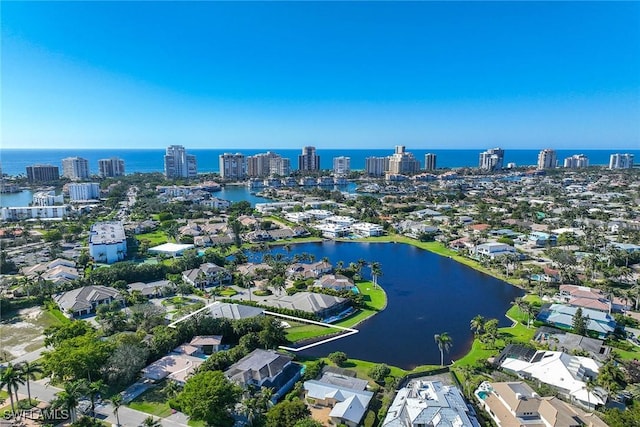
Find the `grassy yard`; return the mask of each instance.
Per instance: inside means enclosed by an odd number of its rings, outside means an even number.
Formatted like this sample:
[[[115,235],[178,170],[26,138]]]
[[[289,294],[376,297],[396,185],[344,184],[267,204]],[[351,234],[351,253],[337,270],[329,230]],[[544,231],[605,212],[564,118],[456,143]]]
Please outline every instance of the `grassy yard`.
[[[157,386],[147,391],[128,404],[130,408],[156,416],[163,418],[171,415],[172,411],[167,402],[169,400],[169,396],[165,393],[164,388],[165,383],[163,382]]]
[[[386,294],[380,286],[374,289],[373,283],[369,281],[357,283],[357,286],[368,308],[358,310],[350,316],[338,322],[335,322],[334,325],[348,328],[353,327],[385,308],[387,303]],[[333,334],[340,331],[332,328],[300,323],[296,324],[292,324],[291,328],[287,328],[286,333],[287,338],[290,342],[294,342]]]
[[[151,247],[156,246],[168,242],[168,237],[164,232],[160,230],[155,231],[136,235],[136,238],[140,241],[145,240],[149,240]]]
[[[61,324],[62,320],[55,315],[39,307],[24,308],[3,319],[0,323],[0,348],[8,353],[10,360],[14,358],[42,347],[44,340],[43,332],[47,327]],[[66,323],[70,320],[64,318]]]

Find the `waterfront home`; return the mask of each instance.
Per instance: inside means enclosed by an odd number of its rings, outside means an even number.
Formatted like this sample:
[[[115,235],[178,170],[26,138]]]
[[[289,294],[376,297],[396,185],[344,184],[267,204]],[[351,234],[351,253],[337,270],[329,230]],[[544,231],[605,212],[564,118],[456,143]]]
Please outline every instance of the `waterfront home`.
[[[591,357],[599,361],[604,362],[611,352],[611,347],[605,345],[603,340],[586,337],[551,327],[542,326],[537,329],[534,336],[534,341],[543,345],[547,345],[550,350],[558,350],[570,353],[586,353]]]
[[[599,405],[603,405],[606,401],[606,395],[602,389],[587,390],[586,386],[587,382],[593,380],[597,377],[601,364],[590,357],[575,356],[559,351],[549,351],[541,350],[535,352],[530,359],[509,357],[504,358],[500,365],[502,369],[515,374],[524,379],[535,379],[551,386],[568,399],[585,408],[592,409]]]
[[[517,254],[516,250],[513,246],[503,243],[491,242],[480,244],[475,247],[475,253],[480,256],[487,257],[493,259],[497,257],[512,254]]]
[[[302,366],[294,362],[292,357],[269,350],[256,349],[229,367],[224,373],[228,379],[244,387],[250,386],[259,388],[264,387],[270,388],[275,391],[271,401],[275,402],[291,388],[301,375]]]
[[[320,318],[325,319],[336,315],[350,308],[351,304],[349,299],[323,294],[307,292],[298,292],[292,295],[287,295],[265,301],[261,304],[294,310],[299,310],[314,314]]]
[[[347,277],[342,275],[328,274],[324,275],[314,282],[314,286],[319,287],[326,289],[331,289],[336,291],[351,290],[355,287],[353,280]]]
[[[284,216],[286,220],[290,221],[297,224],[303,223],[307,223],[313,219],[313,216],[305,212],[287,212]]]
[[[631,308],[628,301],[618,297],[611,299],[600,289],[583,286],[573,285],[560,285],[559,292],[559,300],[570,305],[608,312],[624,312]]]
[[[330,263],[323,261],[308,264],[302,263],[295,263],[289,266],[286,272],[287,276],[293,278],[318,278],[322,275],[332,272],[333,267]]]
[[[566,329],[571,329],[573,326],[573,319],[579,307],[572,306],[561,304],[545,304],[538,315],[536,320],[555,326]],[[582,308],[582,315],[590,317],[587,323],[587,330],[597,333],[599,338],[604,338],[608,335],[614,332],[617,326],[616,322],[608,313],[597,310]]]
[[[104,304],[108,304],[114,301],[122,301],[123,299],[118,290],[113,288],[102,286],[86,286],[56,295],[53,298],[60,309],[67,317],[78,317],[94,313],[98,306]]]
[[[491,417],[498,427],[536,426],[566,426],[607,427],[605,423],[592,413],[588,413],[555,397],[541,397],[526,383],[520,381],[516,382],[483,382],[476,391],[475,395],[480,405]]]
[[[208,315],[215,318],[226,318],[232,320],[244,319],[264,315],[264,309],[247,305],[239,304],[225,303],[218,301],[210,305],[209,306]]]
[[[364,389],[347,387],[325,382],[322,379],[305,381],[304,386],[306,400],[312,406],[326,407],[331,408],[329,415],[331,422],[335,425],[345,425],[351,427],[357,427],[362,420],[367,410],[374,393]]]
[[[350,232],[350,227],[347,225],[343,225],[332,223],[319,223],[313,225],[313,228],[321,232],[324,237],[333,239],[347,236]]]
[[[257,278],[264,277],[266,276],[268,272],[272,270],[272,268],[269,264],[263,263],[244,263],[246,264],[241,264],[236,267],[237,272],[244,276],[249,276]]]
[[[224,268],[212,263],[204,263],[199,268],[183,271],[182,276],[184,281],[198,288],[227,285],[231,283],[231,274]]]
[[[362,237],[367,237],[380,236],[384,234],[384,229],[381,225],[365,222],[358,222],[353,224],[352,224],[350,228],[352,233]]]
[[[386,416],[381,425],[383,427],[455,426],[460,427],[475,427],[479,425],[472,410],[467,404],[459,389],[453,386],[445,386],[439,381],[430,381],[415,379],[409,382],[405,387],[399,390],[388,410]]]

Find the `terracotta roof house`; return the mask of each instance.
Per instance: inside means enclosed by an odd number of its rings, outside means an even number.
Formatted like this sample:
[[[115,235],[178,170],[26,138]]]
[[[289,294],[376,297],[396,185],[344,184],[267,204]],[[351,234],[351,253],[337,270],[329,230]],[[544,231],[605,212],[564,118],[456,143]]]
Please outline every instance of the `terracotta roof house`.
[[[523,382],[507,382],[495,383],[483,382],[476,391],[475,395],[481,406],[499,427],[529,427],[564,426],[607,427],[605,423],[592,413],[588,413],[555,397],[541,397],[527,384]]]
[[[314,282],[314,286],[319,287],[326,289],[332,289],[338,291],[347,290],[351,290],[355,286],[353,280],[347,277],[342,275],[326,274],[319,279]]]

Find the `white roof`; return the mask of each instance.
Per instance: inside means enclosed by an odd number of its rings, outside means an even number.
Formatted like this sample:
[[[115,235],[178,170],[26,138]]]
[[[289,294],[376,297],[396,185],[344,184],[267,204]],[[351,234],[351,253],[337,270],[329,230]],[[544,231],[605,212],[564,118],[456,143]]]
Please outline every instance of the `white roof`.
[[[166,243],[161,245],[153,247],[148,250],[154,252],[167,253],[180,253],[195,246],[191,244],[184,244]]]

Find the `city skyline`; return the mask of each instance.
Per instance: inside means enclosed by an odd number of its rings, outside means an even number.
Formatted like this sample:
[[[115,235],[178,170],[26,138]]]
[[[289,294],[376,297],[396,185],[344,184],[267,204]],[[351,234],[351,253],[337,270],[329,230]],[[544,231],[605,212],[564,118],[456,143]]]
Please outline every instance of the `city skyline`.
[[[399,145],[421,149],[473,149],[499,146],[508,150],[545,148],[585,150],[596,149],[634,150],[640,145],[640,9],[639,3],[376,3],[119,3],[7,3],[2,6],[3,149],[46,148],[160,148],[179,143],[188,148],[293,149],[312,144],[318,148],[382,148]]]

